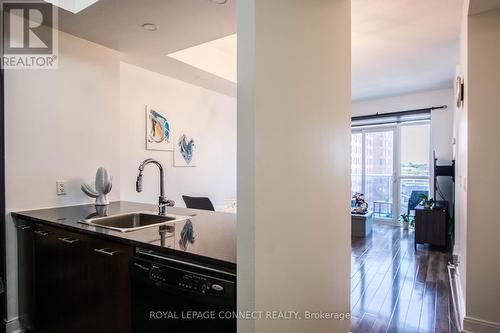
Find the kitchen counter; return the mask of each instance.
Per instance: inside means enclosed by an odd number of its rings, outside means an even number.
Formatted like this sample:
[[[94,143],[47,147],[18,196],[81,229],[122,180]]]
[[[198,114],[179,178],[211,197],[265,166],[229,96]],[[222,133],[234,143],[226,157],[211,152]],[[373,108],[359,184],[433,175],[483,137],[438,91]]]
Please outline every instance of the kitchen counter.
[[[130,232],[120,232],[80,223],[80,220],[101,216],[109,216],[133,212],[146,211],[158,214],[158,205],[121,201],[109,203],[105,211],[101,211],[102,206],[97,210],[94,204],[79,205],[17,212],[12,213],[13,217],[66,229],[71,231],[89,234],[109,240],[124,243],[149,250],[158,251],[165,255],[227,270],[236,273],[236,214],[172,207],[168,207],[167,214],[190,216],[194,234],[194,241],[182,242],[180,236],[186,221],[175,224],[174,232],[166,238],[165,246],[161,246],[158,226]]]

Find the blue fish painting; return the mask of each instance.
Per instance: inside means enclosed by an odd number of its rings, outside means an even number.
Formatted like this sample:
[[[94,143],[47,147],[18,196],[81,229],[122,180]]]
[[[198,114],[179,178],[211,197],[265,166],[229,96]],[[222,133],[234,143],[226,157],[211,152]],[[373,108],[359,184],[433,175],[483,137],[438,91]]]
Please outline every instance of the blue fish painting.
[[[188,140],[187,136],[184,134],[179,137],[178,146],[181,154],[186,163],[186,164],[190,164],[192,160],[193,156],[194,146],[195,148],[195,143],[193,139]]]
[[[148,135],[150,142],[161,143],[165,141],[170,143],[171,137],[170,125],[167,119],[163,116],[157,112],[151,109],[149,112],[148,117],[150,124],[150,129]]]

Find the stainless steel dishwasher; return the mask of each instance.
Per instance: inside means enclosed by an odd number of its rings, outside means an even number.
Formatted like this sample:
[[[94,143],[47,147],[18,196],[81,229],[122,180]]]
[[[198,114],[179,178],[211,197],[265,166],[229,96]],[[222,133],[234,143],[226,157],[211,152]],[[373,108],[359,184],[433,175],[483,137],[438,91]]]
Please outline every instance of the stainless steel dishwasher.
[[[170,258],[156,252],[138,249],[129,262],[132,296],[132,332],[136,333],[185,332],[206,332],[229,333],[236,332],[236,321],[233,316],[236,309],[236,276],[226,272]]]

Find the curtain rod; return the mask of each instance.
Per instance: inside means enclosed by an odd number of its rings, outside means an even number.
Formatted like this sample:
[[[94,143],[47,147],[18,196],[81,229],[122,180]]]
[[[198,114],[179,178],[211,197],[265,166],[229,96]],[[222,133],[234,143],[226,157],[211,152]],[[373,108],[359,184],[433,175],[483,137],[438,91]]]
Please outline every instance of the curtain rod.
[[[433,110],[440,109],[446,109],[448,105],[444,105],[440,106],[426,108],[410,110],[385,113],[377,113],[373,115],[368,115],[352,117],[352,121],[366,120],[369,119],[379,118],[394,117],[408,115],[419,114],[429,112]]]

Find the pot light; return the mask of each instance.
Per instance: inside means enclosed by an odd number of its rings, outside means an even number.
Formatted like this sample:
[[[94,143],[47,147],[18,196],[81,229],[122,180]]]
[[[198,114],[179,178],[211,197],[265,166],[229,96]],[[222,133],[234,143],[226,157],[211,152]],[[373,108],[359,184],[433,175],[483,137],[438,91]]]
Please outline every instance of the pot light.
[[[226,4],[228,0],[210,0],[212,3],[220,5],[225,4]]]
[[[156,31],[158,30],[158,26],[156,24],[150,23],[145,23],[141,25],[142,29],[146,30],[147,31]]]

